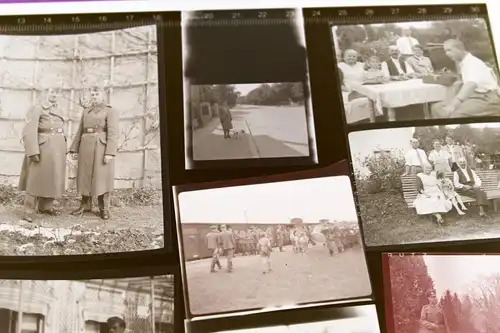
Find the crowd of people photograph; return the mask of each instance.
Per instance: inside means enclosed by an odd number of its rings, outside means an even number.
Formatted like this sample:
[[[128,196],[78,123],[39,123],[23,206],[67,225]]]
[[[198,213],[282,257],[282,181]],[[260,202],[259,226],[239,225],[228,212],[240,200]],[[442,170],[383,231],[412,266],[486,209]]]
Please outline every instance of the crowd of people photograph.
[[[183,271],[189,308],[193,315],[202,315],[258,309],[287,304],[300,304],[365,296],[371,293],[365,255],[361,241],[361,235],[349,178],[345,176],[338,176],[225,187],[181,192],[178,196],[180,249],[183,254]],[[335,207],[330,204],[332,197],[338,203]],[[325,287],[319,290],[313,286],[320,284]]]
[[[426,127],[410,127],[354,132],[349,135],[349,139],[363,226],[367,245],[395,244],[454,239],[487,238],[494,237],[500,231],[494,222],[500,219],[497,213],[500,192],[496,145],[498,141],[499,128],[497,122],[484,124],[430,126]],[[386,207],[382,212],[376,207]],[[429,216],[434,224],[429,223]]]
[[[338,66],[347,123],[352,124],[365,122],[426,119],[464,118],[490,116],[498,116],[500,112],[500,90],[497,76],[498,70],[486,22],[482,19],[470,19],[472,20],[398,23],[332,27],[338,61]]]

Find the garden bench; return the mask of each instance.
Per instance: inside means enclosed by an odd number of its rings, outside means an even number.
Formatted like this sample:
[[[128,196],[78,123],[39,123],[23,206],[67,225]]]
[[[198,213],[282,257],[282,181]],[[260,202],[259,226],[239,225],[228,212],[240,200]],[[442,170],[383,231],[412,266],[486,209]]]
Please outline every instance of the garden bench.
[[[497,201],[500,197],[500,191],[497,173],[495,170],[478,170],[476,172],[477,176],[481,179],[482,183],[481,189],[486,193],[488,199],[493,201],[493,208],[496,213],[498,209],[498,203]],[[401,180],[404,200],[409,208],[414,208],[413,203],[417,196],[417,175],[409,175],[407,176],[402,176]],[[461,195],[462,199],[465,203],[475,202],[474,198]],[[448,173],[444,176],[453,181],[453,173]]]

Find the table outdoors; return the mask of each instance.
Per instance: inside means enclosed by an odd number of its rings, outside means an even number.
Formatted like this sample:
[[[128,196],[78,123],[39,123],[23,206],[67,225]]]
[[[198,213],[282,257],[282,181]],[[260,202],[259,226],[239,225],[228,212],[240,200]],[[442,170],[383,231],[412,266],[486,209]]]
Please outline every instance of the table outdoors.
[[[376,111],[382,112],[382,108],[388,108],[388,121],[396,121],[396,108],[419,104],[424,104],[425,119],[430,119],[428,103],[442,101],[446,99],[448,88],[442,85],[436,84],[429,84],[423,83],[422,79],[411,79],[413,80],[390,82],[390,83],[374,85],[357,85],[352,87],[354,91],[365,96],[372,101],[374,105],[370,117],[370,122],[375,122],[375,117]]]

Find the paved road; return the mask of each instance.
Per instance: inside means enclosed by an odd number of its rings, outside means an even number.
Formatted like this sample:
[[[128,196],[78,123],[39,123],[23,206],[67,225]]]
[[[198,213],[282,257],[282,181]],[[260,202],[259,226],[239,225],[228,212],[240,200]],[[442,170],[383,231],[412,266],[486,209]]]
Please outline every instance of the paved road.
[[[262,274],[263,266],[260,256],[239,256],[233,259],[235,271],[228,274],[225,269],[216,273],[209,273],[210,260],[202,260],[186,263],[186,271],[189,300],[192,313],[198,315],[224,311],[231,311],[318,301],[337,300],[346,298],[368,296],[371,292],[364,254],[360,248],[352,249],[335,256],[329,256],[326,248],[319,244],[311,248],[308,255],[294,253],[289,245],[284,252],[278,252],[274,250],[271,255],[271,260],[273,271],[269,274]],[[223,256],[221,260],[222,265],[226,267],[226,260]]]
[[[214,119],[205,127],[195,131],[193,136],[194,160],[237,159],[252,158],[290,157],[309,156],[308,136],[305,107],[292,107],[246,106],[237,106],[231,110],[233,117],[234,130],[239,132],[238,139],[225,140],[218,119]]]

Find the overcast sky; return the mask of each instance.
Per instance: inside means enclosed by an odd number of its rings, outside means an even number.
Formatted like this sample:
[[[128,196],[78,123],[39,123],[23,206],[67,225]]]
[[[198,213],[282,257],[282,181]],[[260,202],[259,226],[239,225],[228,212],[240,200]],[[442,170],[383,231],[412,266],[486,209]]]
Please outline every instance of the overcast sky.
[[[246,96],[249,92],[259,87],[259,86],[264,83],[260,83],[256,84],[235,84],[236,90],[240,92],[242,96]]]
[[[274,183],[231,187],[198,191],[184,192],[179,195],[179,212],[182,223],[229,223],[233,224],[242,223],[289,223],[291,218],[302,218],[306,222],[316,223],[321,219],[356,222],[357,218],[353,196],[349,178],[345,176],[338,176]]]
[[[453,292],[464,293],[468,291],[471,285],[476,281],[482,277],[500,273],[500,255],[426,255],[424,260],[428,268],[429,275],[433,278],[438,297],[442,296],[447,288]]]

